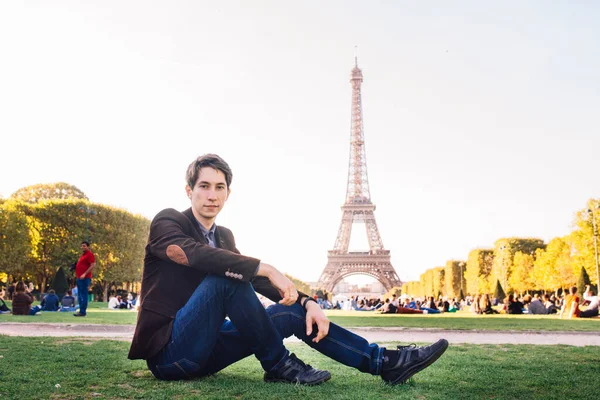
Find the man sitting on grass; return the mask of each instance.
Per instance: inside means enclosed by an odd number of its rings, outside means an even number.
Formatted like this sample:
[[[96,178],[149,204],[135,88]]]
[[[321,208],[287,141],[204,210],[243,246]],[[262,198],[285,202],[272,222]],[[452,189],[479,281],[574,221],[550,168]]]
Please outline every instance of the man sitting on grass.
[[[364,372],[380,376],[388,383],[402,383],[437,360],[447,348],[448,342],[443,339],[428,347],[404,346],[397,350],[389,350],[376,344],[369,344],[365,339],[330,322],[314,299],[297,291],[293,283],[274,267],[255,258],[244,256],[237,250],[233,234],[229,229],[216,225],[215,221],[230,194],[232,174],[228,164],[216,155],[209,154],[198,158],[188,166],[186,191],[192,207],[182,213],[169,208],[158,213],[152,222],[145,256],[139,315],[129,355],[129,359],[146,359],[148,367],[156,378],[167,380],[187,379],[208,376],[252,354],[260,361],[266,382],[284,382],[314,386],[330,379],[331,373],[311,368],[284,347],[282,338],[294,335],[313,348],[335,360]],[[248,223],[259,224],[263,214],[269,211],[268,203],[247,218]],[[260,293],[277,303],[265,309],[255,293]],[[260,184],[270,180],[256,176],[257,188],[265,190]],[[281,238],[281,232],[273,232],[272,236]],[[261,238],[274,244],[273,237]]]
[[[590,285],[586,285],[586,290],[583,296],[584,300],[589,303],[585,310],[581,311],[579,317],[582,318],[588,318],[595,317],[599,315],[599,305],[600,307],[598,296],[594,296],[594,293],[590,290]]]

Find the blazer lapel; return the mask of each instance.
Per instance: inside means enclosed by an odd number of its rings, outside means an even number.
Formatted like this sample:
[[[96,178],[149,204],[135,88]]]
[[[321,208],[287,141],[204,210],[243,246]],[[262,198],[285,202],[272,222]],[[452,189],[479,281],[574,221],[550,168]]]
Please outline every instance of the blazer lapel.
[[[197,241],[199,241],[205,244],[209,244],[208,243],[206,239],[202,233],[200,229],[199,222],[198,222],[193,214],[191,207],[186,210],[182,212],[188,219],[193,228],[193,232],[194,232],[196,237],[195,237]]]

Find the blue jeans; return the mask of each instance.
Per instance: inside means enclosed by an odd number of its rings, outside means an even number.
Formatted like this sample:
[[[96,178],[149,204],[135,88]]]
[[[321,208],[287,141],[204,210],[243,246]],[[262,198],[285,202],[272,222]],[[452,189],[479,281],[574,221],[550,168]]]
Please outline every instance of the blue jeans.
[[[78,299],[79,305],[79,309],[80,309],[79,313],[85,315],[87,310],[88,302],[88,290],[91,282],[91,278],[85,278],[83,279],[77,279]]]
[[[278,364],[287,358],[288,352],[283,345],[282,338],[294,335],[322,353],[344,364],[375,375],[380,373],[384,349],[334,324],[330,324],[329,334],[317,344],[310,341],[317,335],[314,331],[310,337],[306,336],[305,310],[299,305],[286,306],[275,304],[265,310],[257,297],[251,284],[215,276],[208,276],[197,288],[187,303],[176,314],[170,342],[155,356],[146,362],[155,377],[166,380],[185,379],[210,375],[252,354],[258,359],[265,371],[278,368]]]

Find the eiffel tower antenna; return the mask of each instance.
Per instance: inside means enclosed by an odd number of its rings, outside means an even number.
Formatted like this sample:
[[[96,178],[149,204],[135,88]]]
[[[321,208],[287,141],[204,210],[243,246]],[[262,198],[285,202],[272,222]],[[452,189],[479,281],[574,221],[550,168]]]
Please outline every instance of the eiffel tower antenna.
[[[351,116],[350,155],[345,203],[342,206],[342,219],[333,250],[328,251],[328,262],[319,279],[318,286],[330,292],[346,276],[358,274],[368,275],[378,280],[388,290],[402,284],[390,261],[390,251],[385,249],[374,217],[375,206],[371,201],[368,181],[366,153],[364,136],[361,91],[363,79],[362,71],[358,68],[356,50],[355,46],[355,64],[350,75],[350,81],[352,89]],[[348,249],[352,227],[355,222],[361,222],[365,224],[370,251],[365,252],[353,252]]]

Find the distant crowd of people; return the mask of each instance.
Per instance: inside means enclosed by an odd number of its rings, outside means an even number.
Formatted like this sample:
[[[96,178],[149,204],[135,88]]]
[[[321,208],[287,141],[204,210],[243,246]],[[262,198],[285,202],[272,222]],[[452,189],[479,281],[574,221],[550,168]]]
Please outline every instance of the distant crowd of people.
[[[521,296],[513,294],[508,295],[503,301],[496,298],[492,299],[489,294],[483,294],[472,296],[467,296],[463,299],[451,298],[439,296],[437,300],[432,296],[424,298],[417,298],[403,295],[399,297],[395,294],[385,299],[354,296],[344,299],[339,299],[332,303],[328,300],[314,297],[322,309],[333,309],[361,311],[374,311],[384,314],[436,314],[468,310],[476,314],[535,314],[540,315],[557,314],[562,318],[587,318],[599,316],[599,303],[598,296],[593,293],[588,284],[581,300],[575,287],[570,288],[568,293],[560,297],[553,294],[534,295],[526,294]]]
[[[63,295],[59,296],[54,289],[49,289],[46,293],[42,295],[40,304],[32,306],[36,299],[33,293],[34,288],[32,283],[27,284],[20,280],[17,284],[9,285],[7,289],[0,290],[0,314],[27,315],[38,315],[42,312],[74,312],[78,310],[79,306],[77,298],[77,287],[75,286],[70,289]],[[112,309],[137,309],[136,298],[132,293],[128,293],[126,297],[116,296],[111,296],[107,306]],[[4,301],[12,301],[12,310]]]
[[[72,290],[68,290],[62,298],[59,298],[54,289],[51,289],[43,296],[40,305],[32,306],[35,299],[32,294],[33,288],[32,284],[27,285],[22,280],[13,285],[9,286],[8,290],[0,292],[0,313],[11,313],[15,315],[38,315],[41,311],[58,312],[72,312],[76,310],[76,300],[73,295]],[[12,301],[12,311],[6,304],[4,300],[5,296],[7,300]]]

